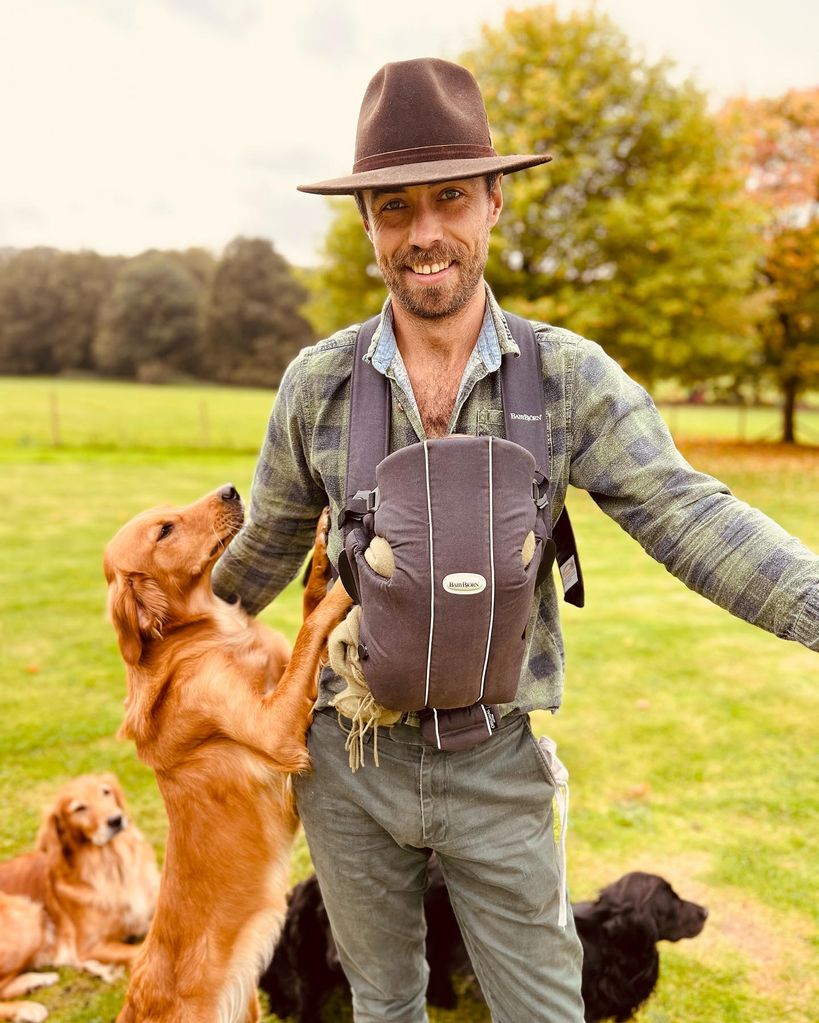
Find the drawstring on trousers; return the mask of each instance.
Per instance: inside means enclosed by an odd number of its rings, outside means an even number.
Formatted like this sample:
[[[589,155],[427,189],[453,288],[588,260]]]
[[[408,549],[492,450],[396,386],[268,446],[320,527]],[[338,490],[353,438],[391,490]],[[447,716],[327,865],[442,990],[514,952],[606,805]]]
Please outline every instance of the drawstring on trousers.
[[[569,808],[569,777],[568,770],[558,757],[556,744],[551,738],[544,736],[538,740],[538,745],[543,754],[555,783],[555,799],[557,803],[560,826],[559,853],[559,912],[558,923],[560,927],[565,928],[567,924],[567,855],[566,850]]]

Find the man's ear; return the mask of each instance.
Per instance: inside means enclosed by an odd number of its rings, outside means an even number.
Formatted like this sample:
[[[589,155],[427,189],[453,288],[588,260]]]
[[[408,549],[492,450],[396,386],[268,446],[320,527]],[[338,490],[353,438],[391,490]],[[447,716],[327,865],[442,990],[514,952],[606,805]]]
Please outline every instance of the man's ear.
[[[490,210],[490,227],[494,227],[498,220],[503,207],[503,198],[501,184],[502,174],[499,173],[489,194]]]
[[[370,240],[372,240],[369,217],[366,201],[363,191],[355,191],[354,197],[362,222],[365,232]]]

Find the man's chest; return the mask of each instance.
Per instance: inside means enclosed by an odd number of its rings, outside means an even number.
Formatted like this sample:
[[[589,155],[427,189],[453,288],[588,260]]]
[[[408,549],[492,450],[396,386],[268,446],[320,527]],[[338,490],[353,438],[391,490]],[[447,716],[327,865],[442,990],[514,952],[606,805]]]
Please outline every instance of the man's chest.
[[[456,373],[450,373],[417,375],[412,382],[412,389],[419,416],[427,438],[443,437],[447,435],[461,384],[462,374],[460,370]]]

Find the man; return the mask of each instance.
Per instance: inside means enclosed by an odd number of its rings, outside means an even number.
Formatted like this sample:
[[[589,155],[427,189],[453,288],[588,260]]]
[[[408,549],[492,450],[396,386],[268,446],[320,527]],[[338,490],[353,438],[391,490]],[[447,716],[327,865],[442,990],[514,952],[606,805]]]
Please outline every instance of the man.
[[[484,994],[498,1023],[581,1023],[581,951],[572,922],[559,924],[560,883],[551,812],[554,780],[529,728],[527,711],[560,706],[563,656],[555,589],[550,579],[538,591],[530,623],[530,644],[516,699],[492,736],[470,750],[444,753],[425,743],[411,718],[388,729],[379,743],[380,765],[350,773],[343,724],[329,704],[343,683],[325,670],[310,739],[313,773],[295,781],[299,808],[345,973],[352,985],[356,1023],[425,1020],[422,898],[428,849],[436,850]],[[369,84],[359,121],[353,174],[302,188],[320,194],[354,194],[390,294],[367,356],[373,367],[390,380],[392,400],[390,450],[452,432],[503,434],[500,362],[519,351],[483,278],[489,236],[503,208],[500,175],[547,162],[549,155],[500,156],[493,150],[479,86],[466,70],[444,61],[426,59],[386,65]],[[568,482],[594,493],[596,502],[687,585],[760,627],[819,650],[819,559],[759,512],[734,499],[721,483],[692,470],[678,454],[649,397],[594,344],[556,327],[534,324],[543,372],[552,474],[550,494],[554,518],[562,509]],[[247,524],[216,568],[213,589],[256,614],[293,578],[310,544],[315,521],[325,502],[332,508],[331,559],[339,556],[338,515],[344,500],[351,365],[357,330],[349,327],[303,353],[289,367],[275,404],[256,475]]]

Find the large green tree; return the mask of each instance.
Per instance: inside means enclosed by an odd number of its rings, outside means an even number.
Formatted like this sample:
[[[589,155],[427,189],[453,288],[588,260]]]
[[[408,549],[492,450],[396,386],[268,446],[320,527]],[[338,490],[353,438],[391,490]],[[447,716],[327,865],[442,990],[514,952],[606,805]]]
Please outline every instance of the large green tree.
[[[169,379],[178,374],[199,375],[202,342],[203,284],[187,268],[184,262],[174,254],[151,250],[124,264],[101,311],[100,326],[94,345],[96,363],[101,372],[155,382]]]
[[[496,148],[501,152],[551,152],[555,161],[542,169],[514,175],[504,182],[506,206],[494,238],[489,273],[499,298],[524,314],[562,324],[596,339],[630,371],[645,381],[668,376],[690,382],[711,376],[741,359],[751,342],[753,321],[747,301],[754,266],[755,221],[730,149],[707,110],[705,96],[690,83],[672,84],[667,63],[652,64],[637,55],[625,35],[608,17],[594,10],[560,16],[552,5],[507,13],[500,28],[484,27],[481,45],[464,57],[483,88]]]
[[[308,297],[307,291],[296,279],[285,259],[265,239],[238,237],[228,245],[213,277],[207,307],[203,370],[210,379],[245,385],[278,386],[285,368],[300,349],[314,340],[313,330],[300,311]]]
[[[595,10],[561,16],[551,5],[507,13],[500,27],[484,27],[480,45],[461,58],[477,76],[485,98],[495,147],[501,153],[552,152],[555,158],[548,166],[510,175],[502,181],[506,206],[492,236],[487,276],[499,299],[512,310],[568,327],[598,340],[632,372],[644,380],[673,376],[689,383],[722,372],[744,359],[753,337],[752,303],[749,299],[756,245],[755,220],[727,141],[707,111],[705,97],[690,84],[673,85],[665,63],[651,64],[636,54],[625,35],[608,17]],[[325,331],[378,310],[371,255],[352,202],[336,204],[322,264],[313,281],[315,323]]]

